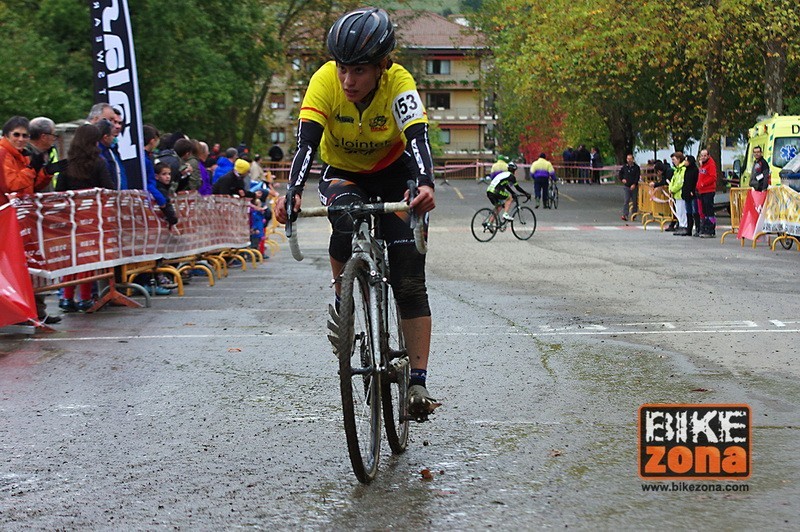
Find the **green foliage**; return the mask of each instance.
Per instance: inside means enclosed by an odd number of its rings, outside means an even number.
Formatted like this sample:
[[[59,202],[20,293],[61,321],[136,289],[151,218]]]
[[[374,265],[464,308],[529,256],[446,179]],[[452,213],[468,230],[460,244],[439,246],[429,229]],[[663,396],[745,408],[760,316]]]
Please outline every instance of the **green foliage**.
[[[38,116],[47,116],[57,121],[71,120],[84,112],[83,100],[88,96],[88,90],[71,82],[74,71],[69,68],[71,64],[61,45],[36,31],[39,12],[32,8],[21,9],[17,2],[0,2],[0,118],[3,122],[12,115],[22,115],[31,118]]]

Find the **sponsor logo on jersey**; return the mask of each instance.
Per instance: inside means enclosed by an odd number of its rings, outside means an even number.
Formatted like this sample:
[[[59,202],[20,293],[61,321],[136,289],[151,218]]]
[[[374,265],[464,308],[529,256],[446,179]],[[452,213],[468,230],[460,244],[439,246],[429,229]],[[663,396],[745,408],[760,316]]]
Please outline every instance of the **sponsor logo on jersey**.
[[[356,120],[352,117],[348,116],[344,116],[338,114],[334,117],[338,122],[354,124]]]
[[[384,131],[388,130],[387,121],[387,117],[380,115],[382,116],[377,116],[371,119],[369,123],[370,130],[374,132],[377,131]]]

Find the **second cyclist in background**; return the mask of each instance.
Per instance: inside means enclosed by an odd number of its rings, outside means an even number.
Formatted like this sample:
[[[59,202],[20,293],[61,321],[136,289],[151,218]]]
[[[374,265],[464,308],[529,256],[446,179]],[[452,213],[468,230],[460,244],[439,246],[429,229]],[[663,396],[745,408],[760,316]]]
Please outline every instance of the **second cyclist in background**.
[[[503,210],[502,219],[510,221],[514,218],[509,214],[509,209],[513,200],[517,196],[511,186],[530,200],[530,194],[520,187],[516,180],[515,173],[517,166],[513,161],[507,164],[507,170],[499,172],[495,175],[487,188],[487,196],[492,204],[495,208],[495,216],[499,216],[501,208]]]
[[[539,208],[541,199],[543,199],[545,209],[550,208],[548,197],[548,189],[550,179],[555,179],[555,170],[551,163],[548,161],[545,153],[540,153],[539,158],[531,164],[530,171],[531,175],[534,181],[534,192],[536,200],[535,208]]]

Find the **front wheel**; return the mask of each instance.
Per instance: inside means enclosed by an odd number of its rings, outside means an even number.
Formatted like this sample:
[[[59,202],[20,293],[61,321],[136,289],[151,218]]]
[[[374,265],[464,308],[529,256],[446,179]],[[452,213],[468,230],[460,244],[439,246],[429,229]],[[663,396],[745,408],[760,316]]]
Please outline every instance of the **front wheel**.
[[[381,380],[376,356],[378,349],[374,342],[372,317],[377,303],[375,289],[370,283],[369,265],[363,260],[353,258],[347,262],[342,274],[339,322],[340,333],[336,350],[339,356],[339,372],[344,424],[349,454],[354,473],[361,483],[369,483],[377,473],[381,441]]]
[[[384,340],[381,347],[384,353],[383,359],[386,363],[386,371],[382,373],[383,379],[382,384],[383,416],[387,440],[391,449],[394,454],[401,454],[406,450],[409,433],[408,399],[407,395],[410,378],[410,363],[406,348],[398,309],[390,287],[387,291],[386,312],[386,322],[383,327]]]
[[[488,242],[495,236],[498,230],[498,221],[493,209],[487,208],[482,208],[477,211],[473,217],[471,223],[471,227],[472,233],[475,239],[481,242]]]
[[[522,206],[517,209],[511,222],[511,229],[515,237],[521,240],[529,240],[535,232],[537,224],[536,217],[532,209],[526,206]]]
[[[559,194],[557,186],[553,185],[551,185],[550,200],[551,206],[554,210],[558,208]]]

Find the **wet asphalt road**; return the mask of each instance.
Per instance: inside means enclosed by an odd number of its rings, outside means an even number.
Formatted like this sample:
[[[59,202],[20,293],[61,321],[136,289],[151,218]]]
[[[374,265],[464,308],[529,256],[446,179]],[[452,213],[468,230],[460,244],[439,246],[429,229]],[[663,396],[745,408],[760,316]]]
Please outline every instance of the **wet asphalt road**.
[[[38,334],[32,339],[0,337],[0,528],[7,529],[348,529],[531,529],[542,528],[617,529],[798,529],[800,388],[797,251],[742,248],[737,242],[678,237],[619,221],[620,189],[610,186],[563,185],[559,210],[538,210],[539,228],[530,242],[518,242],[507,232],[482,245],[469,234],[468,221],[485,199],[477,183],[462,181],[439,185],[428,258],[429,290],[435,319],[429,388],[444,404],[430,423],[414,425],[408,452],[393,458],[385,445],[378,477],[370,486],[360,486],[351,473],[341,425],[336,365],[324,335],[325,306],[330,299],[324,222],[303,220],[300,233],[307,260],[294,263],[286,245],[262,267],[234,272],[211,288],[196,277],[183,297],[157,297],[151,309],[108,308],[92,316],[67,315],[55,334]],[[753,471],[748,492],[643,492],[636,461],[636,412],[641,403],[747,403],[753,408]],[[421,469],[431,470],[433,480],[421,480]]]

